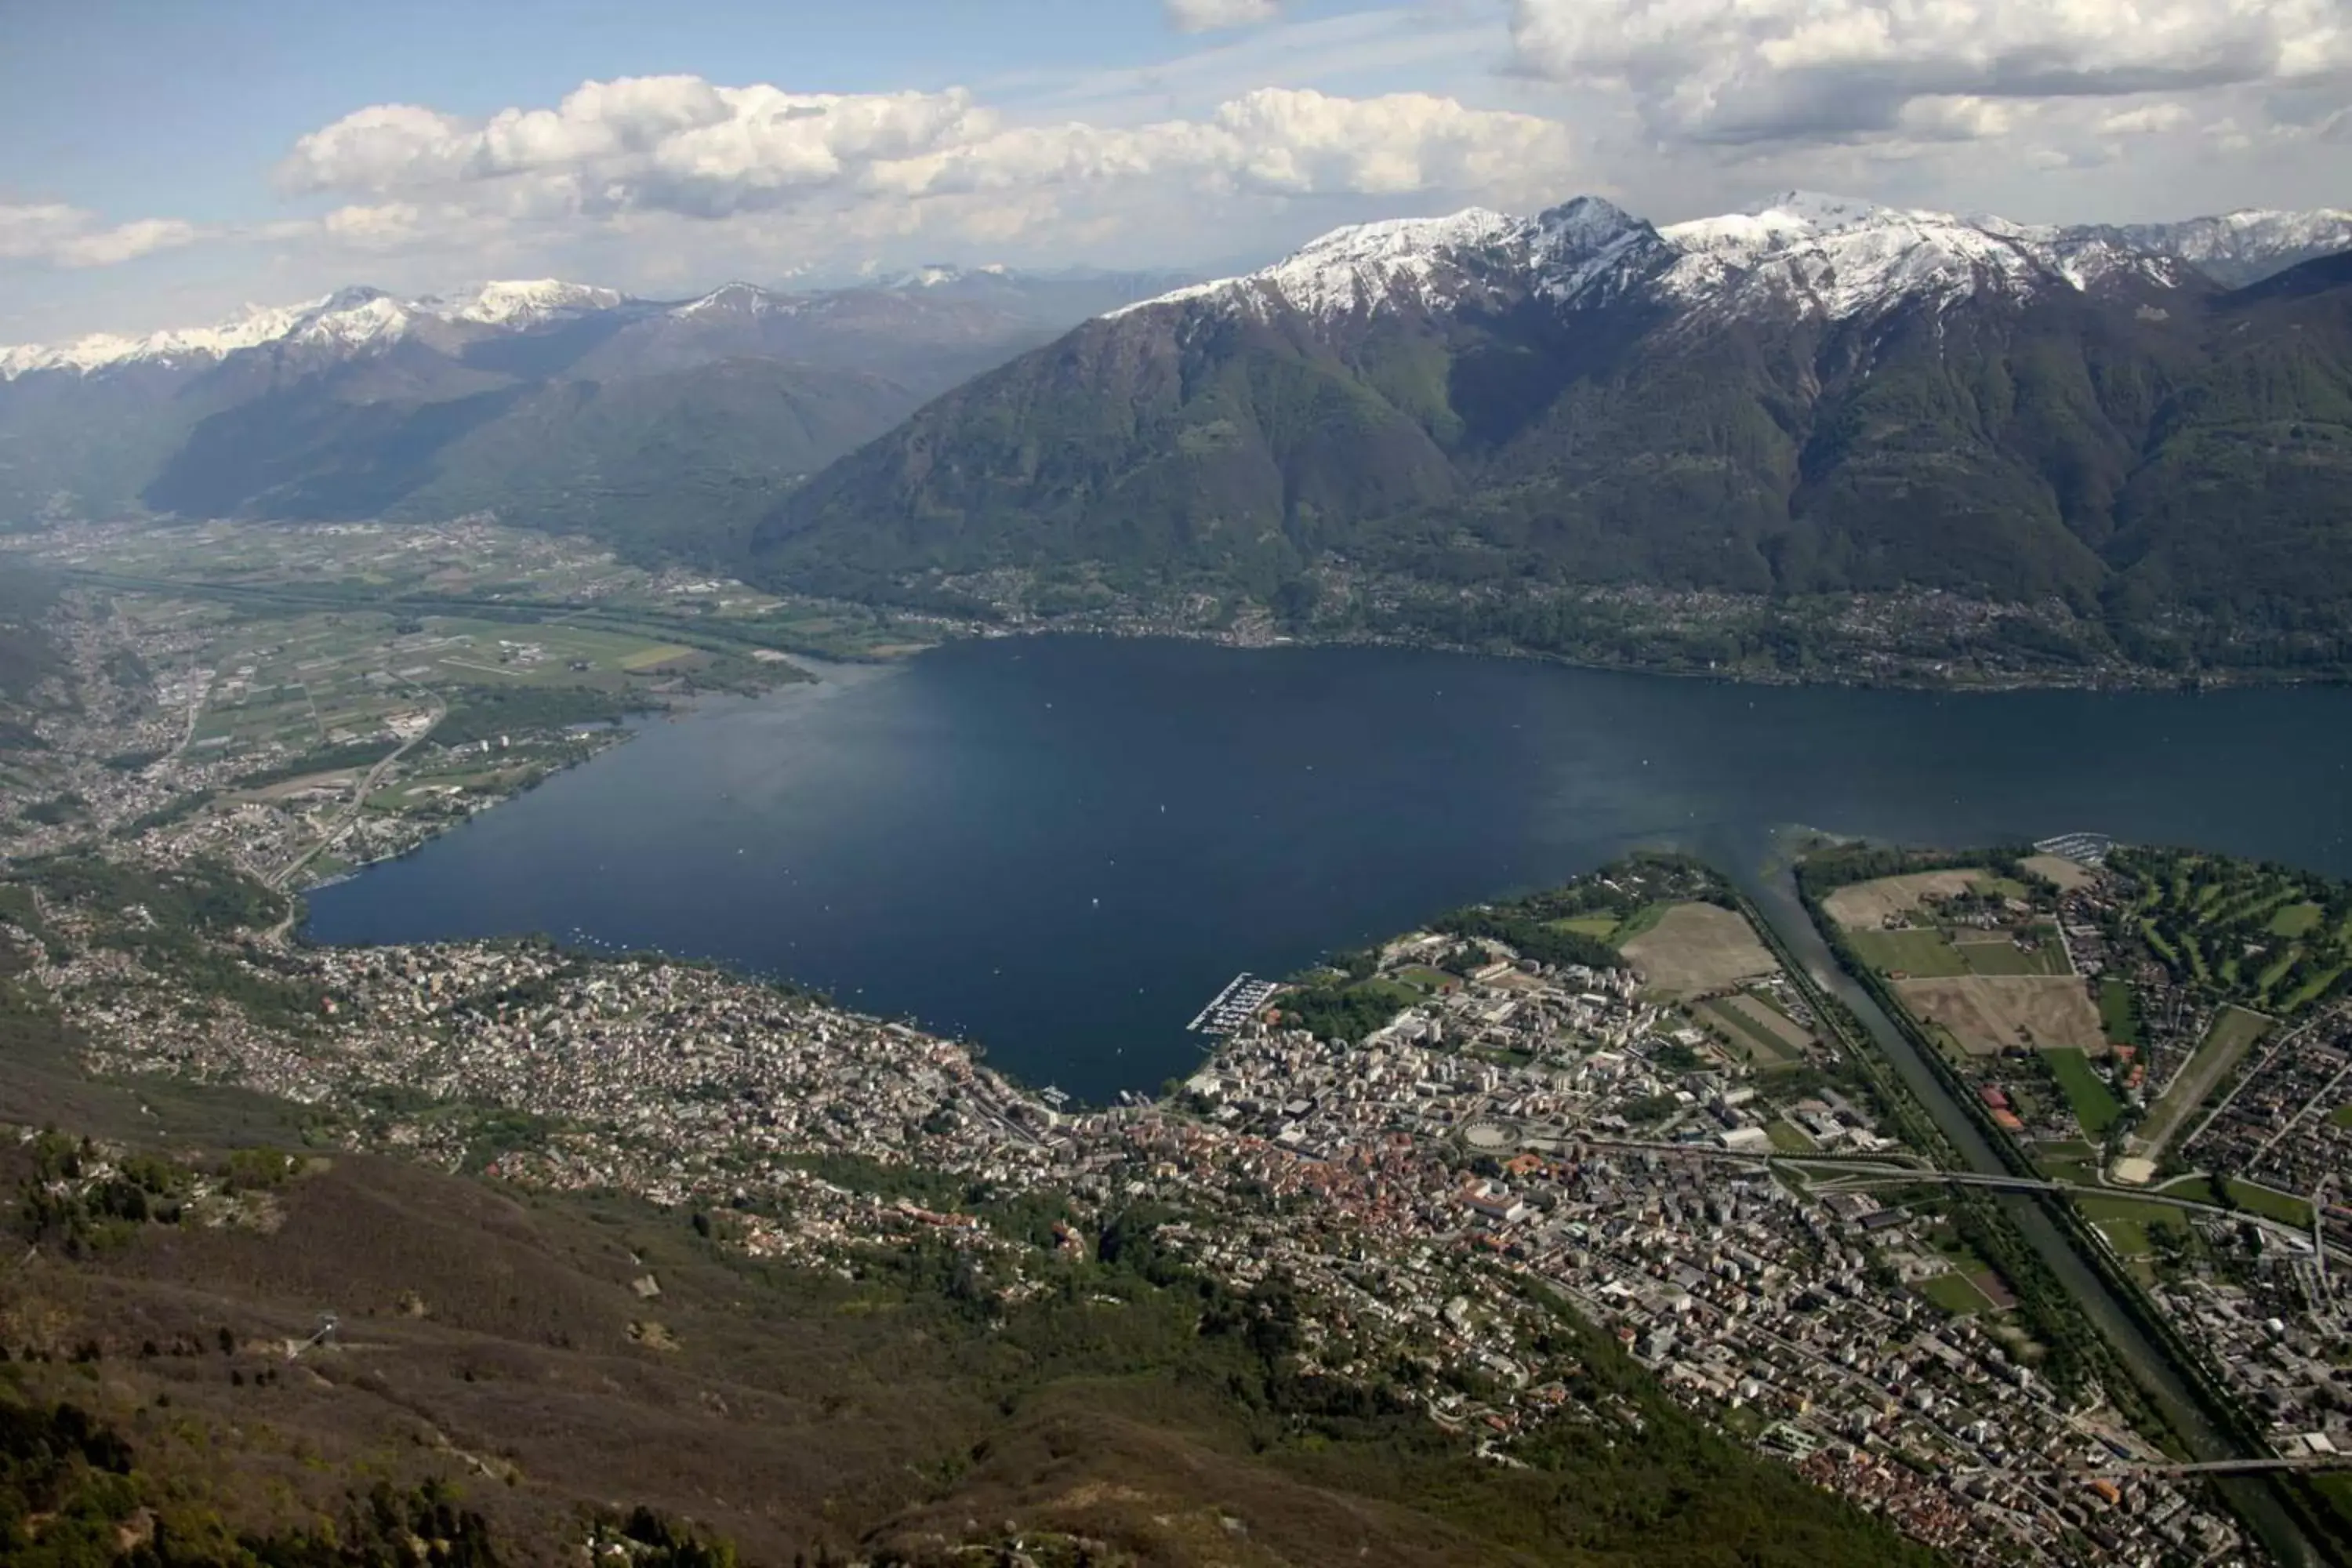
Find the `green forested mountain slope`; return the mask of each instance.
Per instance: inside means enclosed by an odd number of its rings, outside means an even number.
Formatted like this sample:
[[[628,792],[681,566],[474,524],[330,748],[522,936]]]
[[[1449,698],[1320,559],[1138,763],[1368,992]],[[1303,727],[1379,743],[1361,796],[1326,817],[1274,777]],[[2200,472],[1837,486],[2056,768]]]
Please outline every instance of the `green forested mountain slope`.
[[[785,499],[759,534],[760,569],[777,581],[884,595],[943,575],[1086,563],[1122,586],[1235,584],[1259,592],[1319,560],[1433,582],[1646,585],[1769,595],[1936,588],[1997,601],[2062,599],[2079,615],[2151,620],[2183,609],[2263,626],[2352,625],[2352,289],[2342,259],[2316,261],[2235,294],[2194,276],[2123,275],[2089,289],[1996,287],[1901,298],[1849,315],[1727,307],[1675,293],[1682,271],[1635,257],[1622,288],[1560,300],[1539,270],[1513,281],[1492,271],[1435,304],[1404,290],[1339,310],[1303,306],[1276,290],[1180,298],[1106,319],[953,392]]]

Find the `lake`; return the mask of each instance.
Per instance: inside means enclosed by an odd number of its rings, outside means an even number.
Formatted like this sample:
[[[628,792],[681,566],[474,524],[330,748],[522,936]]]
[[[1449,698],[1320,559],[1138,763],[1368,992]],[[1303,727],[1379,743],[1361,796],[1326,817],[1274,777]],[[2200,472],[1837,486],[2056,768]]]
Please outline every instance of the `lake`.
[[[395,861],[311,895],[310,935],[327,943],[415,942],[531,932],[720,960],[822,987],[846,1004],[983,1042],[995,1066],[1097,1101],[1191,1070],[1204,1043],[1182,1027],[1235,971],[1277,975],[1458,903],[1564,879],[1637,844],[1675,844],[1750,874],[1787,824],[1920,844],[1975,844],[2094,829],[2133,840],[2190,843],[2352,876],[2352,689],[2277,689],[2210,694],[2034,692],[1971,695],[1733,685],[1384,648],[1232,649],[1185,642],[1051,637],[957,643],[890,668],[831,671],[820,685],[707,704]]]

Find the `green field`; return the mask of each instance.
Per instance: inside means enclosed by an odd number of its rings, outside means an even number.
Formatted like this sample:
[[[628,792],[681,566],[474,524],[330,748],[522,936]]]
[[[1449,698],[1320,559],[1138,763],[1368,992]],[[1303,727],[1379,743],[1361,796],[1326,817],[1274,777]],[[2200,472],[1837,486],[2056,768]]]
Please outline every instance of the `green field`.
[[[1643,934],[1655,927],[1672,906],[1664,902],[1656,902],[1642,908],[1615,927],[1607,939],[1615,944],[1621,944]]]
[[[1554,928],[1605,941],[1609,940],[1617,930],[1620,923],[1614,916],[1603,914],[1567,918],[1550,922]]]
[[[2042,1059],[2048,1063],[2084,1132],[2095,1141],[2102,1138],[2123,1114],[2124,1109],[2105,1079],[2092,1067],[2085,1054],[2078,1048],[2055,1048],[2042,1052]]]
[[[1924,978],[1960,976],[1969,973],[1965,960],[1940,931],[1929,927],[1897,931],[1852,931],[1844,938],[1863,961],[1882,973]]]
[[[2114,1044],[2137,1047],[2142,1042],[2136,1003],[2130,987],[2119,978],[2103,978],[2098,988],[2097,1002],[2106,1038]]]
[[[2277,1005],[2283,1012],[2291,1015],[2326,994],[2348,965],[2340,964],[2319,970],[2305,983],[2278,1001]]]
[[[2231,1069],[2270,1025],[2270,1018],[2231,1005],[2221,1009],[2191,1058],[2150,1111],[2138,1137],[2153,1150],[2167,1145],[2196,1110],[2226,1079]]]
[[[1776,1119],[1765,1127],[1776,1151],[1800,1155],[1817,1152],[1817,1144],[1803,1130],[1784,1120]]]
[[[2301,1228],[2308,1228],[2312,1221],[2312,1211],[2306,1200],[2243,1180],[2231,1178],[2228,1188],[2241,1208]]]
[[[2099,1150],[2091,1143],[2078,1140],[2036,1143],[2032,1152],[2036,1167],[2051,1179],[2088,1184],[2095,1182],[2099,1166]]]
[[[2352,1102],[2337,1108],[2331,1115],[2330,1120],[2334,1125],[2340,1128],[2352,1129]]]
[[[2126,1223],[2142,1227],[2168,1224],[2178,1226],[2187,1224],[2183,1212],[2168,1205],[2155,1203],[2129,1196],[2078,1194],[2073,1199],[2085,1219],[2099,1225]]]
[[[1932,1303],[1956,1316],[1967,1316],[1990,1310],[1992,1303],[1964,1273],[1951,1272],[1927,1280],[1916,1287],[1920,1294]]]
[[[2095,1228],[2107,1238],[2119,1253],[2126,1257],[2144,1256],[2154,1248],[2146,1226],[2139,1221],[2128,1219],[2112,1219],[2096,1223]]]
[[[2306,935],[2318,926],[2323,915],[2322,907],[2315,902],[2303,901],[2284,905],[2274,913],[2267,927],[2273,934],[2288,938],[2298,938]]]
[[[2232,1177],[2228,1184],[2229,1193],[2238,1207],[2300,1227],[2308,1227],[2312,1215],[2307,1201]],[[2220,1201],[2211,1179],[2204,1175],[2173,1180],[2156,1189],[2168,1195],[2193,1202],[2218,1205]]]

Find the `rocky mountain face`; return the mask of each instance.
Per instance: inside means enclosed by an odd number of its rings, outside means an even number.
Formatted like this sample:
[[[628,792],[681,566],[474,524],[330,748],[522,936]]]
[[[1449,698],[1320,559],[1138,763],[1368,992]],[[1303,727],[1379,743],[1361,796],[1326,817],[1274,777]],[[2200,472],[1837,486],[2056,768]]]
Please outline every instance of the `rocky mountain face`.
[[[688,301],[649,301],[560,280],[493,282],[450,297],[407,299],[356,288],[298,306],[254,310],[214,327],[0,350],[0,522],[130,511],[320,519],[496,510],[520,523],[596,531],[635,549],[707,552],[763,510],[775,489],[884,432],[929,397],[1097,312],[1167,286],[1166,277],[1022,274],[937,268],[858,288],[795,295],[736,282]]]
[[[1626,584],[1764,594],[1937,588],[1999,601],[2062,598],[2080,614],[2145,622],[2184,611],[2283,626],[2344,625],[2352,584],[2352,290],[2326,259],[2278,270],[2338,231],[2343,215],[2243,215],[2149,232],[2032,226],[1790,194],[1748,212],[1659,229],[1600,200],[1580,199],[1530,219],[1483,211],[1339,230],[1260,273],[1184,289],[1112,313],[960,388],[787,496],[758,534],[759,568],[775,579],[876,595],[988,571],[1083,568],[1116,586],[1237,586],[1262,598],[1286,578],[1331,562],[1423,583]]]

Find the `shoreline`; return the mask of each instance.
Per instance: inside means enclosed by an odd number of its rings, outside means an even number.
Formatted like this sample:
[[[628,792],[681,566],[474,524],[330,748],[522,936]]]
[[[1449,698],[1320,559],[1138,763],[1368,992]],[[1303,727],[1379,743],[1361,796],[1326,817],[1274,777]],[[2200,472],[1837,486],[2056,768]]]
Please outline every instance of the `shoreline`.
[[[1262,637],[1203,628],[1044,623],[943,637],[934,647],[962,640],[1044,636],[1099,637],[1138,640],[1159,638],[1244,649],[1376,647],[1550,665],[1573,669],[1778,689],[1811,688],[1967,695],[2032,691],[2070,691],[2118,695],[2145,692],[2196,695],[2214,691],[2311,687],[2327,689],[2352,686],[2352,671],[2327,669],[2307,674],[2263,675],[2236,670],[2173,675],[2146,667],[2130,667],[2124,675],[2085,679],[2039,679],[2029,676],[1981,680],[1890,678],[1871,674],[1789,674],[1742,668],[1702,668],[1664,664],[1587,658],[1511,644],[1466,644],[1379,634],[1277,634]]]

